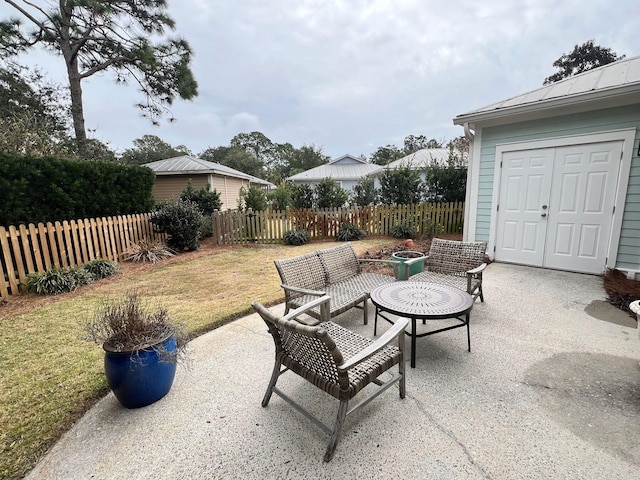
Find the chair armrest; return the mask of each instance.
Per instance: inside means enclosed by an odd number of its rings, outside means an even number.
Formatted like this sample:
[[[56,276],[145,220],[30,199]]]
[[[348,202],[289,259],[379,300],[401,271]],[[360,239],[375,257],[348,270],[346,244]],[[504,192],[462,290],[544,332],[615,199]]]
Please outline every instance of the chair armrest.
[[[339,371],[346,371],[365,360],[372,355],[395,339],[398,335],[403,333],[408,324],[409,318],[399,317],[391,328],[387,331],[373,343],[350,358],[343,364],[337,367]]]
[[[402,263],[402,262],[395,260],[375,259],[358,259],[359,264],[360,263],[366,262],[379,263],[385,263],[393,265],[394,264],[398,264]]]
[[[321,306],[321,312],[324,308],[324,304],[326,303],[327,313],[329,308],[330,296],[325,295],[317,299],[315,299],[296,309],[292,310],[286,315],[282,318],[285,320],[294,320],[298,316],[318,306]],[[328,314],[326,319],[328,321]]]
[[[313,295],[320,296],[327,295],[325,291],[314,290],[291,286],[285,284],[281,284],[281,286],[285,291],[289,291],[303,294],[308,295]]]
[[[408,266],[410,266],[420,261],[424,261],[429,257],[424,256],[426,257],[418,257],[410,259],[408,259],[404,262],[403,263]]]
[[[467,271],[466,273],[469,275],[472,275],[480,273],[487,267],[487,264],[486,263],[482,263],[482,264],[475,268]]]

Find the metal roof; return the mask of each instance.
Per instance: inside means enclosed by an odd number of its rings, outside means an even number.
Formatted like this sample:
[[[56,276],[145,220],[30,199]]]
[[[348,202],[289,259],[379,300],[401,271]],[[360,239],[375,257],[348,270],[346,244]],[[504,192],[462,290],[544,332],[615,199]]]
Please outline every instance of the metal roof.
[[[286,178],[290,181],[302,181],[315,182],[329,177],[337,181],[358,180],[366,176],[379,168],[379,166],[365,161],[349,155],[345,155],[332,161],[328,164],[322,165]]]
[[[430,148],[419,150],[411,154],[407,155],[384,166],[377,166],[376,170],[368,174],[371,176],[375,176],[381,173],[386,169],[395,169],[401,166],[408,167],[418,170],[421,170],[431,165],[434,161],[441,165],[447,165],[450,151],[448,148]]]
[[[227,166],[193,157],[186,155],[167,159],[160,160],[142,165],[151,169],[158,175],[175,175],[214,174],[245,179],[251,181],[249,182],[276,188],[275,185],[269,182],[237,170]]]
[[[585,102],[597,100],[612,100],[623,95],[640,94],[640,56],[621,60],[573,76],[532,91],[491,104],[455,117],[453,123],[459,125],[469,122],[488,119],[506,115],[550,108],[580,102]]]

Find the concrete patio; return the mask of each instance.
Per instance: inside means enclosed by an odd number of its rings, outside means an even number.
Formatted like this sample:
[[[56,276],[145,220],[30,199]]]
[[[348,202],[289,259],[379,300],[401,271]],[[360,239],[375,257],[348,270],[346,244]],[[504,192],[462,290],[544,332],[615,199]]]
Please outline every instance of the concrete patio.
[[[610,479],[640,478],[640,343],[633,319],[603,301],[606,295],[599,277],[503,264],[490,264],[485,275],[485,303],[476,302],[471,317],[471,353],[467,352],[465,329],[458,329],[417,340],[417,368],[409,369],[407,349],[407,397],[401,401],[394,387],[346,421],[333,461],[327,464],[322,459],[329,437],[276,395],[266,409],[259,406],[273,366],[273,342],[258,315],[248,316],[198,338],[190,344],[190,368],[180,368],[172,391],[158,403],[138,410],[125,410],[110,393],[85,415],[40,462],[27,478],[36,479],[328,478],[507,479],[533,478]],[[335,417],[338,402],[294,375],[284,376],[279,385],[329,422]],[[371,337],[373,324],[362,326],[361,311],[351,310],[336,321]]]

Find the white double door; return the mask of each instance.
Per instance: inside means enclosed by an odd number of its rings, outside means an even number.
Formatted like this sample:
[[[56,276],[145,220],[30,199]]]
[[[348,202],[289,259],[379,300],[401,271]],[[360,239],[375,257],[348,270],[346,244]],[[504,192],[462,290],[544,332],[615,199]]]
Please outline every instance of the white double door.
[[[495,260],[587,273],[599,274],[604,272],[610,236],[622,145],[621,141],[607,142],[518,151],[503,152],[496,239]]]

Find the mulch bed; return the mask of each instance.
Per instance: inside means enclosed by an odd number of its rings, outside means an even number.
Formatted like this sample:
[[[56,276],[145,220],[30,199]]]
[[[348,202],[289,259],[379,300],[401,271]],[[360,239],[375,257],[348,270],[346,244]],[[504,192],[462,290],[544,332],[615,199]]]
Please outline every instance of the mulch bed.
[[[608,270],[604,277],[604,287],[608,296],[607,300],[613,305],[620,309],[625,311],[635,317],[629,308],[629,304],[634,301],[640,299],[640,281],[632,280],[626,278],[625,274],[618,270]]]
[[[423,236],[408,240],[404,240],[400,239],[394,244],[373,250],[368,250],[358,258],[367,259],[388,260],[392,259],[392,254],[399,251],[416,251],[424,254],[428,254],[431,243],[431,237],[427,236]],[[393,268],[389,265],[378,263],[362,263],[362,272],[383,274],[390,275],[394,275]],[[462,234],[450,234],[446,235],[438,235],[439,238],[454,240],[462,240]]]

